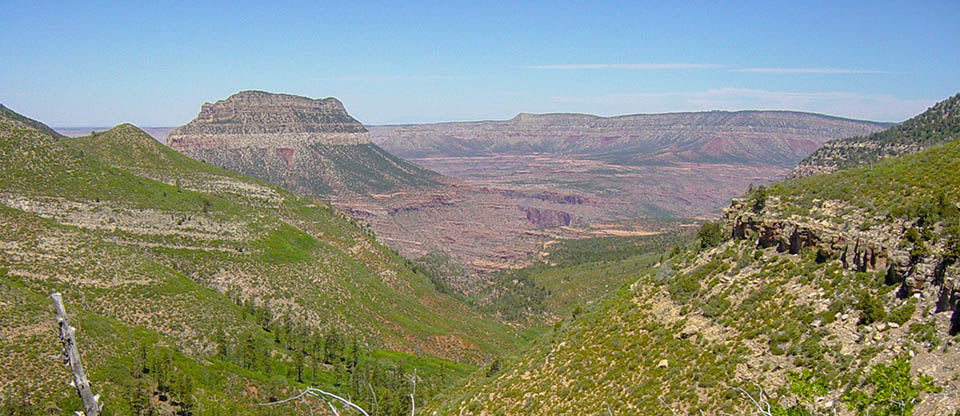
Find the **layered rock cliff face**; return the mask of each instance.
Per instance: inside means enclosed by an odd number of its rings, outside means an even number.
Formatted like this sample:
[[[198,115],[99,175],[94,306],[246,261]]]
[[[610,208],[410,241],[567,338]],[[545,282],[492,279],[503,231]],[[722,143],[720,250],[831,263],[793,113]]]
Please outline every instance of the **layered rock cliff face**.
[[[285,138],[297,138],[301,141],[324,144],[361,144],[370,142],[367,131],[358,121],[348,115],[342,103],[334,98],[316,99],[286,94],[278,94],[259,91],[243,91],[212,104],[204,103],[196,119],[170,133],[169,141],[185,147],[203,147],[207,144],[195,136],[206,136],[216,140],[215,145],[221,147],[226,144],[238,147],[251,143],[260,144],[281,141]]]
[[[573,223],[602,223],[640,217],[694,217],[714,214],[733,197],[742,194],[749,184],[767,184],[786,175],[794,164],[826,140],[876,131],[883,128],[883,124],[805,113],[778,111],[750,111],[636,115],[605,117],[582,114],[521,114],[509,120],[393,126],[368,126],[372,140],[391,152],[433,171],[462,180],[478,188],[492,189],[524,206],[529,220],[537,225],[565,223],[567,215]],[[546,218],[533,208],[559,211],[563,215]]]
[[[779,252],[798,254],[805,249],[814,250],[820,260],[839,259],[846,268],[860,272],[884,270],[890,265],[891,257],[901,252],[891,253],[889,247],[895,247],[900,238],[894,237],[893,227],[868,232],[858,230],[854,233],[831,222],[797,218],[783,219],[763,215],[746,209],[744,200],[737,199],[725,212],[725,217],[730,224],[732,237],[742,239],[756,239],[759,248],[775,248]]]
[[[851,137],[829,141],[798,164],[790,176],[795,178],[830,172],[840,169],[864,166],[889,157],[894,157],[917,152],[931,146],[948,142],[960,136],[960,93],[936,104],[923,113],[888,130],[868,135]]]
[[[470,157],[496,155],[542,153],[585,156],[620,164],[693,162],[770,164],[789,168],[829,139],[867,134],[884,129],[886,124],[840,118],[808,113],[777,111],[745,111],[733,112],[713,111],[694,113],[645,114],[610,117],[601,117],[583,114],[521,114],[509,120],[370,127],[373,140],[392,153],[407,158],[442,157]]]
[[[887,220],[869,215],[866,211],[838,201],[825,201],[818,206],[811,216],[787,215],[781,202],[774,197],[763,210],[756,210],[748,199],[736,199],[724,213],[724,218],[733,238],[755,241],[758,248],[773,248],[782,253],[799,254],[806,250],[816,253],[817,262],[839,260],[844,269],[854,272],[882,274],[884,283],[900,285],[897,296],[902,298],[916,296],[934,304],[936,312],[952,312],[950,333],[957,333],[960,329],[960,264],[949,253],[955,243],[949,236],[944,223],[924,224],[919,220]],[[930,230],[926,238],[916,231],[924,228]]]
[[[244,91],[212,104],[204,104],[198,117],[186,125],[171,131],[166,140],[170,147],[190,157],[274,183],[302,193],[322,196],[336,194],[362,194],[392,192],[405,188],[435,185],[436,174],[396,158],[371,143],[366,129],[347,113],[342,103],[334,98],[317,99],[256,91]]]

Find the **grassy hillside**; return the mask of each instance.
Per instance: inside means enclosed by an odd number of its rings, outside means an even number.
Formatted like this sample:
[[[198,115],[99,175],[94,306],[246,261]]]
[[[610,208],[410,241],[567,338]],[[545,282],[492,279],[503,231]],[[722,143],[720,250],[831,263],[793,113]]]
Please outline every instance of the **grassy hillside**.
[[[799,214],[807,214],[817,208],[818,202],[826,200],[840,201],[864,212],[868,215],[888,220],[895,218],[923,218],[929,221],[934,220],[927,217],[939,212],[941,204],[960,200],[960,177],[956,163],[960,158],[960,142],[954,141],[931,148],[927,151],[903,156],[894,161],[877,163],[870,169],[857,169],[842,171],[829,175],[818,175],[791,181],[776,183],[770,186],[770,194],[789,202],[788,208],[795,210]]]
[[[884,160],[873,166],[781,183],[754,190],[727,209],[723,223],[702,229],[700,243],[676,251],[657,266],[635,269],[632,281],[585,315],[564,321],[528,352],[487,366],[430,407],[441,414],[679,414],[759,414],[754,399],[776,415],[849,414],[953,414],[960,406],[960,304],[960,234],[958,225],[960,193],[960,142],[955,141],[912,155]]]
[[[55,358],[58,349],[48,292],[61,291],[78,332],[80,349],[95,390],[104,397],[106,414],[128,414],[143,407],[166,413],[188,410],[229,414],[274,412],[253,404],[292,393],[295,387],[310,383],[372,403],[371,389],[375,390],[383,413],[403,413],[409,384],[405,376],[416,367],[420,401],[479,362],[513,345],[514,331],[484,318],[457,299],[438,293],[427,276],[411,270],[409,263],[322,201],[306,197],[181,156],[130,124],[78,139],[57,139],[24,118],[0,116],[0,333],[0,392],[4,407],[38,412],[40,408],[77,409],[80,404],[65,383],[69,376]],[[275,413],[310,413],[308,408],[281,407]]]

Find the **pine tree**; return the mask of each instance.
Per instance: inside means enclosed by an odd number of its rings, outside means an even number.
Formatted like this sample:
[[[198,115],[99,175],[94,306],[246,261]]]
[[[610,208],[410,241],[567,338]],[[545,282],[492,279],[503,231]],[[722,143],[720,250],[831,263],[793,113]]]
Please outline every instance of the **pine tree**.
[[[343,350],[343,342],[339,334],[335,328],[329,332],[324,339],[324,362],[327,364],[333,364],[341,359]]]
[[[303,381],[304,354],[298,350],[294,350],[294,362],[296,370],[297,376],[297,381],[302,383]]]
[[[251,332],[247,331],[244,335],[241,347],[242,349],[242,363],[245,368],[250,369],[255,369],[258,367],[259,355],[258,349],[255,338]]]
[[[154,378],[157,384],[157,390],[161,392],[168,392],[170,389],[170,378],[172,370],[172,355],[168,349],[161,348],[156,351],[154,358],[153,372]]]
[[[219,324],[214,335],[214,341],[216,344],[216,348],[217,354],[220,359],[225,360],[228,358],[228,348],[226,336],[225,332],[222,326]]]
[[[134,380],[130,385],[130,391],[129,393],[130,397],[131,409],[134,415],[140,416],[148,412],[150,408],[150,404],[149,400],[150,396],[145,379],[141,377]]]
[[[352,342],[349,362],[348,363],[348,370],[352,373],[354,372],[358,363],[359,359],[359,346],[358,342],[355,337]]]

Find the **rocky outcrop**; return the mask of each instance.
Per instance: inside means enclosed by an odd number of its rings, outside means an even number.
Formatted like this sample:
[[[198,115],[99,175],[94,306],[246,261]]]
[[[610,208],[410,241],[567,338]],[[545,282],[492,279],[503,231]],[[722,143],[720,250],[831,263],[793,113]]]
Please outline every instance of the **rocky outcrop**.
[[[510,189],[505,189],[499,191],[502,196],[511,199],[532,199],[559,204],[581,205],[585,203],[586,198],[580,195],[570,194],[562,194],[554,192],[543,192],[533,193]]]
[[[775,248],[779,252],[798,254],[805,248],[816,251],[819,261],[838,259],[846,269],[862,272],[881,270],[891,266],[891,253],[889,248],[884,245],[885,240],[874,234],[864,233],[853,235],[816,223],[770,218],[739,210],[742,206],[742,201],[737,201],[727,212],[727,218],[732,224],[732,237],[741,239],[756,238],[757,245],[762,248]]]
[[[588,157],[625,165],[656,163],[696,162],[770,164],[789,168],[827,140],[870,133],[884,129],[886,124],[840,118],[808,113],[777,111],[744,111],[734,112],[712,111],[693,113],[646,114],[606,117],[581,114],[521,114],[509,120],[394,126],[371,126],[370,131],[374,141],[393,153],[408,158],[439,157],[470,157],[495,155],[544,153]]]
[[[934,281],[942,284],[937,301],[937,312],[952,310],[953,314],[951,320],[951,335],[960,334],[960,263],[953,263],[955,264],[945,265],[937,270]]]
[[[952,331],[960,330],[960,323],[956,322],[960,316],[960,265],[945,261],[942,255],[945,249],[946,239],[925,243],[930,249],[925,255],[912,255],[906,233],[915,224],[902,221],[878,225],[864,226],[866,218],[856,215],[848,215],[842,223],[793,215],[785,218],[769,208],[756,213],[745,199],[734,199],[733,203],[724,212],[724,220],[729,227],[732,238],[754,240],[759,248],[774,248],[779,252],[799,254],[805,250],[811,250],[816,253],[817,261],[839,260],[845,269],[858,272],[884,272],[886,284],[900,284],[899,297],[916,296],[937,297],[937,309],[954,311],[954,323]],[[825,210],[838,212],[843,209],[836,203],[825,203]]]
[[[530,207],[520,207],[526,215],[526,219],[537,227],[542,228],[564,226],[570,225],[572,220],[571,216],[565,212],[556,210]]]
[[[204,103],[197,118],[190,123],[177,129],[174,133],[183,135],[202,134],[262,134],[305,133],[362,133],[367,131],[357,120],[348,115],[342,103],[334,98],[315,99],[287,94],[279,94],[260,91],[243,91],[215,103]]]
[[[887,248],[866,236],[858,235],[852,236],[812,224],[794,222],[787,220],[772,220],[749,215],[735,217],[733,221],[732,236],[739,239],[756,238],[758,246],[762,248],[775,248],[779,252],[798,254],[805,248],[813,249],[821,261],[833,259],[839,259],[844,267],[851,270],[864,272],[885,269],[890,265],[891,254]]]

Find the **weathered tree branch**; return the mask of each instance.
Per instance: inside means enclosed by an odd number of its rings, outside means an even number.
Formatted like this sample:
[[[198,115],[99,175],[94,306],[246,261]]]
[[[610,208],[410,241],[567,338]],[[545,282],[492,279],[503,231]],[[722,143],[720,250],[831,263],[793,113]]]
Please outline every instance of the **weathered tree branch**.
[[[69,367],[73,377],[71,386],[75,387],[82,401],[84,409],[83,415],[88,416],[98,416],[101,410],[102,404],[98,403],[99,395],[93,395],[90,388],[89,382],[86,377],[81,362],[74,335],[75,329],[69,325],[62,300],[61,294],[55,292],[49,295],[55,307],[56,321],[59,327],[59,335],[62,345],[62,352],[65,364]]]
[[[326,403],[329,407],[334,416],[339,416],[339,414],[335,407],[329,400],[325,400]]]

